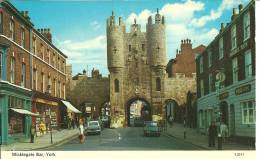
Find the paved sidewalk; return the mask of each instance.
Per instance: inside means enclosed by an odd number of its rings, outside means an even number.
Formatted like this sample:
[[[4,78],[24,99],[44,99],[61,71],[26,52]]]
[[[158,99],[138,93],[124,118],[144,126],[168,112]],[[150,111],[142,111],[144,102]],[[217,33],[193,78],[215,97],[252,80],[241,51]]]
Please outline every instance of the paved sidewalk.
[[[79,132],[80,131],[76,128],[74,129],[64,129],[60,131],[57,131],[57,130],[52,133],[53,144],[51,144],[51,137],[50,133],[45,134],[44,136],[38,137],[35,138],[35,142],[34,143],[30,143],[30,139],[24,142],[20,142],[14,143],[7,145],[1,145],[1,150],[4,151],[14,151],[33,150],[39,150],[52,146],[57,145],[70,140],[78,136]]]
[[[164,134],[180,139],[190,143],[194,145],[200,146],[202,148],[210,150],[217,150],[217,137],[216,140],[216,147],[208,147],[208,136],[197,132],[197,129],[189,128],[184,128],[184,126],[182,124],[174,123],[172,127],[170,127],[169,124],[167,130]],[[229,141],[225,141],[227,142],[223,143],[222,148],[224,150],[253,150],[247,145],[245,145]],[[184,130],[186,130],[186,139],[184,139]]]

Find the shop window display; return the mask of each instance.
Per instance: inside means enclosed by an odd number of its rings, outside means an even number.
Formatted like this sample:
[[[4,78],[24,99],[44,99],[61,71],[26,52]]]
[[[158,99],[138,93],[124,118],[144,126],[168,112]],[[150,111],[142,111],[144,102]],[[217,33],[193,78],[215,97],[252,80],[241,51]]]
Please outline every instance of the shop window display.
[[[25,129],[25,115],[17,113],[11,110],[9,110],[8,115],[9,119],[8,117],[9,128],[8,133],[11,135],[19,133],[23,133],[25,132],[24,127]],[[23,109],[24,107],[24,101],[22,99],[11,96],[9,96],[8,102],[9,108],[14,108]]]
[[[56,129],[57,127],[57,121],[56,108],[52,108],[47,106],[38,105],[40,106],[37,106],[37,112],[39,115],[38,119],[37,117],[36,120],[36,132],[37,136],[40,136],[49,132],[50,130],[50,123],[52,127],[52,129]]]

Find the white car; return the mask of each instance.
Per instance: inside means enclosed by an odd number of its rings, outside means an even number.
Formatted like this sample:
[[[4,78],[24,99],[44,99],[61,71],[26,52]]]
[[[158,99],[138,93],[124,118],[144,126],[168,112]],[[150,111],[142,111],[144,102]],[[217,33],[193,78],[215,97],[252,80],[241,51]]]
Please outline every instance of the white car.
[[[88,134],[101,134],[101,127],[99,123],[99,121],[90,121],[87,123],[86,132]]]

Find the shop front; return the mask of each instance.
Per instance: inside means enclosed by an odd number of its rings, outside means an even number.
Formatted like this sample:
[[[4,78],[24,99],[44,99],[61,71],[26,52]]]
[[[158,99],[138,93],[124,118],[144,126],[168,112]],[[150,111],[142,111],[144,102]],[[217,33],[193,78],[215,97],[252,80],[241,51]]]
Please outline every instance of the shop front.
[[[60,99],[53,97],[48,94],[35,91],[33,91],[32,106],[32,112],[38,114],[38,116],[32,118],[32,123],[35,125],[36,129],[36,136],[41,136],[45,134],[50,132],[52,129],[56,130],[60,128],[60,114],[59,103]]]
[[[78,121],[80,117],[80,115],[82,112],[80,111],[71,104],[70,102],[62,100],[61,103],[61,121],[62,119],[61,123],[63,124],[62,127],[65,128],[75,128],[75,127],[78,123],[80,121]]]
[[[29,138],[30,134],[31,120],[31,116],[37,115],[31,112],[31,98],[32,94],[31,90],[14,85],[2,80],[1,82],[0,80],[0,112],[1,130],[0,135],[1,133],[1,144],[8,144],[10,143],[23,141]]]
[[[198,119],[199,131],[202,133],[206,133],[209,125],[211,121],[216,122],[217,126],[221,122],[225,123],[228,127],[229,132],[229,136],[237,140],[241,140],[241,142],[248,142],[248,139],[253,140],[255,139],[255,129],[256,109],[255,100],[256,102],[255,95],[255,79],[256,78],[252,77],[232,85],[225,88],[220,89],[219,93],[213,92],[203,97],[198,99],[198,109],[197,111],[198,115]]]

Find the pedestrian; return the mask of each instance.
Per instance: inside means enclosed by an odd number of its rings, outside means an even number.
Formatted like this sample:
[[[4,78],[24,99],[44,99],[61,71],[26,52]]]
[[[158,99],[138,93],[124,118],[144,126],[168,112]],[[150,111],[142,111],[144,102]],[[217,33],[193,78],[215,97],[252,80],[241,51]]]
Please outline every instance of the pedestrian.
[[[228,129],[227,125],[223,122],[221,122],[220,129],[221,136],[223,140],[223,142],[226,142],[226,140],[228,136]]]
[[[183,124],[185,128],[186,126],[186,117],[184,117]]]
[[[83,120],[81,118],[79,121],[79,135],[80,143],[83,144],[85,139],[84,132]]]
[[[75,129],[75,121],[72,117],[71,124],[72,122],[72,128]]]
[[[36,132],[35,125],[33,123],[31,126],[31,143],[34,143],[35,133]]]
[[[215,147],[215,140],[217,133],[217,128],[215,124],[215,122],[212,122],[208,129],[208,140],[209,144],[208,142],[209,145],[207,146],[211,147]]]
[[[79,121],[77,116],[75,120],[77,121],[75,121],[76,123],[77,128],[79,128]]]

